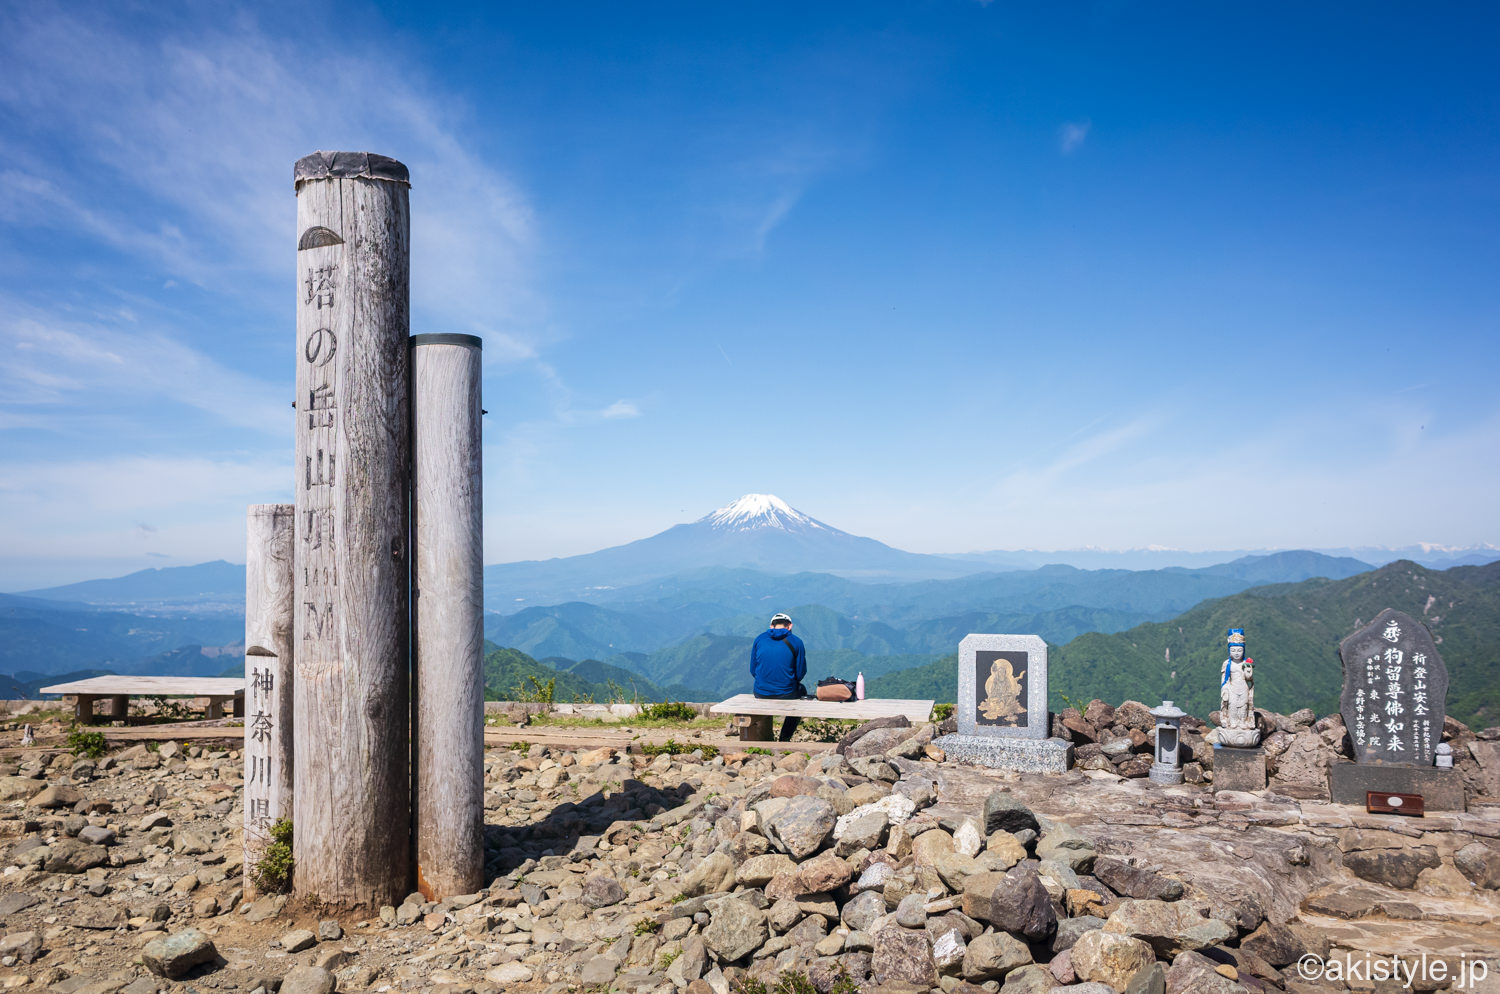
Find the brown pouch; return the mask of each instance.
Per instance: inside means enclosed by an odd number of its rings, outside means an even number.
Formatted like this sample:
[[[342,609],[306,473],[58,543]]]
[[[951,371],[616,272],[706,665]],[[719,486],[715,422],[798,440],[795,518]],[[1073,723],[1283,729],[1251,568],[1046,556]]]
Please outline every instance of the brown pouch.
[[[848,682],[839,680],[820,681],[816,691],[817,700],[828,701],[848,701],[853,699],[855,695],[852,687]]]

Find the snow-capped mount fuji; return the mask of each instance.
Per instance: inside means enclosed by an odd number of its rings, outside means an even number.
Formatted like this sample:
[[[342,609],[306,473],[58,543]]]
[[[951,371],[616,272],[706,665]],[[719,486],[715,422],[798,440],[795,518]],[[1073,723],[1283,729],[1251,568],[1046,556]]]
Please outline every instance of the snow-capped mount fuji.
[[[588,554],[559,559],[513,563],[485,567],[486,602],[503,611],[513,605],[558,598],[593,599],[603,589],[629,586],[691,571],[712,568],[746,568],[773,574],[817,572],[870,581],[950,578],[981,572],[987,567],[944,557],[909,553],[865,537],[850,534],[818,520],[771,494],[748,494],[692,522],[678,525],[651,537]]]
[[[766,494],[748,494],[698,520],[697,524],[707,524],[716,531],[751,531],[762,528],[776,528],[791,533],[806,533],[816,531],[837,532],[828,526],[792,508],[777,496]]]

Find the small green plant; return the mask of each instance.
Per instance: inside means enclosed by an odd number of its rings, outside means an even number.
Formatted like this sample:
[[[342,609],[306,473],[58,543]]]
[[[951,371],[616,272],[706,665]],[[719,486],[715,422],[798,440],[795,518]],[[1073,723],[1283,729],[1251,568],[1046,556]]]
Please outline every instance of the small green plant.
[[[849,974],[847,966],[840,961],[835,981],[831,986],[829,994],[860,994],[860,988]]]
[[[682,955],[682,950],[679,948],[663,952],[658,959],[657,968],[658,972],[664,972],[670,967],[672,963]]]
[[[932,712],[932,717],[934,721],[942,721],[952,717],[956,709],[956,705],[952,703],[940,703],[934,705]]]
[[[631,689],[627,698],[624,688],[611,679],[606,682],[606,686],[609,704],[621,703],[639,703],[639,694],[632,681]]]
[[[694,721],[699,717],[697,711],[687,703],[674,701],[666,701],[642,705],[640,709],[640,718],[644,720],[661,720]]]
[[[762,747],[754,746],[750,746],[744,750],[747,754],[754,755],[762,755],[769,756],[775,754],[770,750]]]
[[[509,744],[508,748],[512,751],[518,752],[524,757],[528,755],[531,748],[531,742],[523,740],[519,740]]]
[[[669,903],[673,904],[677,904],[687,900],[687,896],[679,892],[680,893],[675,894],[670,898]]]
[[[665,754],[675,756],[701,750],[705,759],[713,759],[719,755],[719,750],[716,746],[704,743],[692,744],[683,744],[669,737],[664,743],[641,743],[642,754],[653,757]]]
[[[645,918],[635,924],[634,933],[637,936],[656,933],[661,927],[661,922],[651,918]]]
[[[525,675],[521,685],[512,688],[513,699],[520,702],[552,704],[554,700],[556,676],[549,678],[545,683],[532,675]]]
[[[817,994],[817,989],[808,976],[803,972],[795,970],[787,970],[780,974],[774,986],[769,986],[763,981],[750,977],[742,977],[731,983],[732,994]],[[859,994],[859,989],[844,969],[840,973],[831,989],[829,994]]]
[[[1066,708],[1072,708],[1082,714],[1086,707],[1088,702],[1081,699],[1075,699],[1064,693],[1059,692],[1058,696],[1062,701]]]
[[[860,722],[848,719],[809,718],[804,720],[797,730],[797,738],[809,738],[814,741],[827,742],[836,742],[851,729],[857,726]]]
[[[290,819],[280,818],[270,828],[271,843],[267,847],[261,859],[257,861],[252,870],[252,881],[258,889],[264,892],[282,892],[290,887],[294,865],[292,844],[293,836],[293,825]]]
[[[75,728],[68,735],[66,741],[67,747],[77,756],[93,759],[97,759],[103,756],[106,750],[106,740],[103,732]]]

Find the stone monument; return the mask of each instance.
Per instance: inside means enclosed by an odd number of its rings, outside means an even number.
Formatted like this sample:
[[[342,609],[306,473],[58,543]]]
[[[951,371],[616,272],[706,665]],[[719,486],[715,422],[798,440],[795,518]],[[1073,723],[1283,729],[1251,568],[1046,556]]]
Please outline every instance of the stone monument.
[[[1462,810],[1466,807],[1462,782],[1454,771],[1434,765],[1443,732],[1448,674],[1433,637],[1423,623],[1404,613],[1388,608],[1339,644],[1344,674],[1341,710],[1356,762],[1330,766],[1330,792],[1334,802],[1365,805],[1369,790],[1421,794],[1428,810]]]
[[[1259,747],[1260,737],[1254,705],[1254,661],[1247,655],[1244,629],[1232,627],[1227,634],[1227,657],[1221,668],[1221,694],[1218,726],[1206,738],[1214,747],[1214,790],[1263,790],[1267,784],[1264,755]]]
[[[1047,649],[1045,641],[1037,635],[970,634],[961,641],[958,654],[957,733],[940,737],[933,742],[951,758],[990,767],[1029,772],[1065,772],[1071,760],[1072,744],[1049,736]]]

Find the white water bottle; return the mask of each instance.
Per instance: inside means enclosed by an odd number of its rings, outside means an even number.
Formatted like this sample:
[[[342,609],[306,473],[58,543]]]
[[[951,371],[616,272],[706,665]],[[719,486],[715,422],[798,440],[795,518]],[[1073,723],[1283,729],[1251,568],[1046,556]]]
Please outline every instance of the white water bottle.
[[[865,680],[861,670],[857,675],[855,686],[855,695],[857,700],[864,700],[866,695],[865,686]]]

